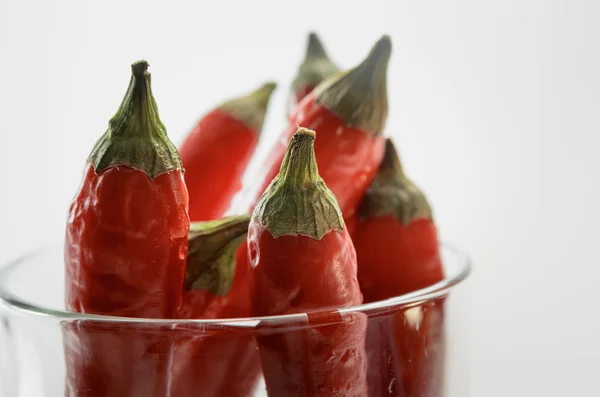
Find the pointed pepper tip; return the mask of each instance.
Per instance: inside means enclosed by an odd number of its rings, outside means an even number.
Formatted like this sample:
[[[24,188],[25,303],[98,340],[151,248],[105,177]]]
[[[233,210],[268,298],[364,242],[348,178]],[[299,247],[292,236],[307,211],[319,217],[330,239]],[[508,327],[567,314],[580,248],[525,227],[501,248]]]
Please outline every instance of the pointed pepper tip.
[[[308,41],[306,55],[306,59],[315,58],[327,58],[327,55],[321,40],[318,35],[314,32],[310,32],[308,36]]]
[[[274,92],[277,87],[277,83],[273,81],[269,81],[269,82],[264,83],[260,88],[256,90],[256,92],[263,93],[265,96],[270,97],[270,95]]]
[[[389,35],[384,35],[375,43],[366,59],[365,58],[365,63],[387,63],[391,55],[392,47],[391,39]]]
[[[315,138],[316,136],[316,135],[315,131],[304,127],[300,127],[296,130],[298,131],[294,134],[301,136],[309,136]]]

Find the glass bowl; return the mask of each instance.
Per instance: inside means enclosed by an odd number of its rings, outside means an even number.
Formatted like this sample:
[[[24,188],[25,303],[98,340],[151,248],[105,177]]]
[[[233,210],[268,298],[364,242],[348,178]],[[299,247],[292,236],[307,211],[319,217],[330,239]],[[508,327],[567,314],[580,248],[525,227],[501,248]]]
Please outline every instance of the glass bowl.
[[[240,397],[267,396],[266,383],[272,396],[346,396],[463,397],[468,395],[466,301],[462,282],[470,273],[470,262],[466,255],[448,245],[442,245],[442,256],[447,278],[431,287],[379,302],[341,309],[281,316],[217,320],[170,320],[127,318],[81,314],[63,311],[64,277],[62,247],[53,247],[30,254],[0,270],[0,381],[2,397]],[[354,368],[362,362],[354,383],[336,384]],[[361,378],[368,383],[369,392],[358,387]],[[323,382],[323,374],[328,374],[328,383]]]

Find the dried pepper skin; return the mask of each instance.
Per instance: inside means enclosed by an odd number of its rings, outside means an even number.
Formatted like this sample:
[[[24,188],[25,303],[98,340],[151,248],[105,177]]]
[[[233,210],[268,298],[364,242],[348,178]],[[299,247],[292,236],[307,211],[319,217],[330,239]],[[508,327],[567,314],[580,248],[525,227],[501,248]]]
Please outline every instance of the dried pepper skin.
[[[314,150],[315,132],[301,127],[292,138],[279,173],[262,196],[253,213],[249,228],[248,243],[252,312],[255,317],[309,312],[305,328],[276,332],[257,337],[263,371],[269,396],[318,396],[322,397],[345,396],[363,396],[367,395],[365,341],[366,317],[362,315],[343,316],[335,309],[361,304],[362,298],[356,274],[357,270],[355,249],[347,232],[336,200],[319,175]]]
[[[357,252],[358,262],[358,277],[366,302],[374,302],[409,293],[432,285],[444,279],[443,265],[440,254],[437,231],[430,206],[423,192],[406,177],[392,141],[388,139],[384,158],[376,175],[364,198],[357,216],[353,219],[354,229],[352,238]],[[443,316],[443,298],[387,316],[379,321],[374,320],[369,323],[367,342],[369,355],[369,396],[436,397],[441,396],[445,342]]]
[[[188,244],[187,239],[189,227],[187,190],[177,149],[168,139],[165,128],[159,118],[157,105],[152,95],[147,61],[132,64],[132,75],[128,90],[118,111],[109,123],[109,128],[96,144],[89,157],[89,161],[80,190],[70,206],[65,239],[65,301],[67,310],[104,315],[149,318],[173,318],[180,303]],[[164,329],[135,323],[117,323],[109,325],[91,321],[64,324],[63,333],[67,370],[65,393],[71,397],[161,397],[168,394],[169,363],[172,341]]]
[[[217,219],[223,216],[230,206],[232,198],[242,188],[242,177],[258,143],[270,97],[276,86],[275,83],[268,83],[250,94],[224,103],[202,117],[180,146],[181,158],[186,171],[185,178],[189,193],[189,214],[191,221],[203,221]]]

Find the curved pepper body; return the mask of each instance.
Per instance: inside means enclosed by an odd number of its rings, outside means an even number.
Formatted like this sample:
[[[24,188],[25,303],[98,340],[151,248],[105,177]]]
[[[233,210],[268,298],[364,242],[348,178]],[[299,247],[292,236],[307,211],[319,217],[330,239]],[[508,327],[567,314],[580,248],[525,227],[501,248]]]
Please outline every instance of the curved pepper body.
[[[151,179],[144,172],[125,166],[111,167],[96,175],[91,164],[87,169],[80,191],[70,207],[65,243],[66,287],[66,305],[68,310],[86,313],[131,317],[160,318],[172,318],[180,301],[189,227],[186,190],[180,170],[172,171]],[[63,328],[67,372],[66,395],[70,397],[163,397],[168,388],[169,358],[172,344],[165,331],[150,326],[122,323],[115,325],[82,321],[66,324]]]
[[[69,212],[65,244],[66,294],[66,309],[79,312],[129,317],[162,318],[172,318],[180,301],[187,249],[187,234],[189,230],[189,219],[187,215],[187,192],[181,171],[175,170],[151,179],[143,172],[126,166],[111,167],[97,175],[89,164],[79,193],[71,205]]]
[[[252,304],[252,315],[265,316],[298,313],[357,305],[363,301],[356,277],[356,263],[355,252],[347,232],[331,231],[320,240],[305,236],[282,236],[276,239],[261,225],[253,220],[250,225],[248,241]],[[366,317],[359,315],[342,317],[337,311],[333,310],[324,315],[318,313],[308,316],[306,328],[260,336],[258,341],[263,371],[270,396],[310,396],[329,397],[333,396],[362,397],[367,396],[365,339]]]
[[[229,208],[233,197],[242,188],[242,177],[258,143],[258,135],[256,131],[223,110],[215,109],[202,118],[184,141],[180,148],[180,153],[183,165],[186,171],[185,178],[189,193],[189,216],[192,221],[202,221],[220,218]]]
[[[384,216],[372,217],[359,221],[355,228],[353,239],[357,253],[358,261],[358,276],[363,294],[366,302],[373,302],[408,293],[434,284],[444,278],[443,268],[439,250],[438,236],[436,227],[431,219],[417,219],[405,225],[394,214]]]

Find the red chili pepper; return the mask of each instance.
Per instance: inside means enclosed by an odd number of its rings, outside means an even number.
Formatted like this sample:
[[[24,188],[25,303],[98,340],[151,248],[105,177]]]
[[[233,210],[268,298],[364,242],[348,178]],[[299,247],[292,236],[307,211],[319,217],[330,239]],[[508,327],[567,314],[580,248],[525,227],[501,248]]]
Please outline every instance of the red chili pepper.
[[[319,139],[314,147],[321,175],[335,195],[345,216],[354,212],[359,202],[375,173],[383,155],[384,140],[381,136],[387,116],[387,67],[391,51],[390,37],[384,36],[374,47],[367,58],[359,65],[336,78],[331,78],[302,101],[295,114],[291,117],[287,128],[274,148],[263,168],[266,174],[259,176],[259,182],[255,184],[258,194],[262,194],[279,171],[289,140],[299,125],[312,129],[319,129]],[[235,279],[227,298],[228,306],[238,308],[239,316],[246,316],[250,307],[247,302],[248,290],[247,257],[246,244],[238,249]],[[255,346],[249,343],[244,352],[238,352],[238,356],[252,356],[255,352]],[[252,206],[256,203],[257,196],[253,201]]]
[[[270,82],[248,95],[226,102],[202,117],[180,147],[181,158],[186,171],[185,178],[189,192],[189,213],[191,221],[202,221],[220,218],[229,208],[232,198],[241,188],[242,177],[256,147],[267,109],[270,97],[276,86],[275,83]]]
[[[160,120],[156,103],[152,95],[147,61],[140,61],[132,64],[132,75],[128,90],[115,116],[110,120],[108,129],[96,144],[89,157],[89,164],[79,192],[70,206],[65,243],[66,309],[78,312],[131,317],[172,318],[180,301],[185,262],[189,224],[187,212],[188,198],[177,148],[167,138],[165,127]],[[102,327],[92,322],[71,325],[65,332],[67,364],[67,379],[66,392],[68,396],[102,396],[121,397],[166,395],[167,354],[168,348],[160,334],[134,326]]]
[[[434,284],[444,278],[443,268],[439,250],[437,230],[433,220],[430,206],[424,194],[405,175],[392,141],[387,139],[384,158],[377,173],[362,202],[353,237],[358,259],[358,275],[365,302],[373,302],[408,293]],[[442,361],[443,341],[442,302],[438,301],[410,309],[392,318],[375,321],[369,324],[368,350],[374,354],[369,359],[373,377],[370,387],[370,396],[437,396],[439,371],[431,370]]]
[[[253,203],[278,173],[289,140],[299,126],[318,131],[319,137],[315,146],[315,151],[322,178],[335,195],[345,219],[353,215],[376,172],[383,156],[384,146],[384,139],[381,135],[385,125],[388,107],[386,82],[387,67],[391,51],[391,42],[389,36],[384,36],[375,45],[366,59],[355,68],[327,80],[304,99],[290,119],[288,126],[273,149],[263,169],[265,174],[259,176],[258,188]]]
[[[301,127],[292,138],[279,173],[256,205],[249,228],[248,245],[251,277],[252,315],[266,316],[308,312],[356,305],[362,303],[362,296],[358,285],[355,252],[347,232],[336,200],[319,175],[314,148],[315,132]],[[269,396],[330,396],[363,397],[367,395],[365,339],[366,319],[363,315],[345,319],[334,310],[320,314],[309,316],[308,328],[258,337],[259,352]],[[337,317],[340,324],[325,325]]]
[[[340,72],[339,68],[334,64],[328,56],[319,38],[316,33],[311,32],[308,37],[308,43],[305,58],[299,68],[298,73],[292,84],[292,91],[289,99],[288,114],[292,115],[303,98],[312,92],[314,88],[326,79]]]
[[[222,329],[214,330],[204,330],[180,328],[177,331],[177,345],[173,358],[174,364],[172,386],[172,395],[179,397],[196,397],[201,390],[203,397],[226,397],[250,396],[257,380],[257,376],[260,370],[257,357],[256,346],[252,335]],[[186,289],[178,317],[188,319],[207,319],[240,317],[226,295],[230,288],[234,277],[236,250],[245,240],[248,228],[249,216],[243,215],[220,219],[216,221],[193,223],[190,228],[189,241],[189,250],[185,280]],[[246,357],[245,348],[249,345],[255,345],[254,356]],[[248,310],[243,316],[250,315]]]

